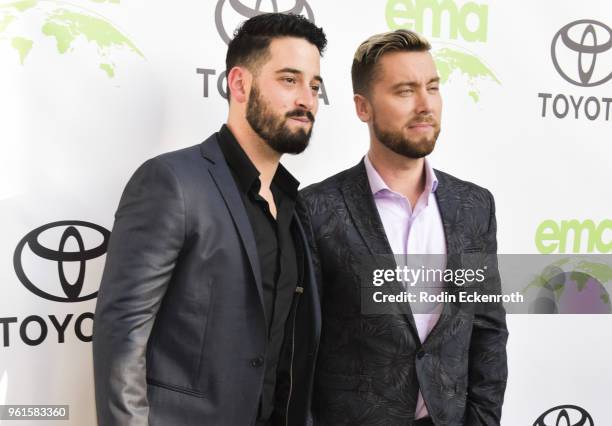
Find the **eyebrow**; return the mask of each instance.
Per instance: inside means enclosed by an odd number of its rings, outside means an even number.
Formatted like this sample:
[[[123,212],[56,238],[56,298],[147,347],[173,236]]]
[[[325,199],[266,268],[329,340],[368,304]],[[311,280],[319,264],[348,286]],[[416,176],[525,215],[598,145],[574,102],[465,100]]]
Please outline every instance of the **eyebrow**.
[[[419,83],[412,81],[403,81],[392,86],[392,89],[395,90],[404,87],[404,86],[413,87],[419,86]],[[434,83],[439,83],[440,81],[440,77],[432,77],[427,83],[427,85]]]
[[[289,73],[299,75],[303,75],[303,72],[297,69],[292,68],[288,67],[286,67],[276,71],[276,74],[285,73]],[[312,78],[321,83],[323,82],[322,76],[316,75]]]

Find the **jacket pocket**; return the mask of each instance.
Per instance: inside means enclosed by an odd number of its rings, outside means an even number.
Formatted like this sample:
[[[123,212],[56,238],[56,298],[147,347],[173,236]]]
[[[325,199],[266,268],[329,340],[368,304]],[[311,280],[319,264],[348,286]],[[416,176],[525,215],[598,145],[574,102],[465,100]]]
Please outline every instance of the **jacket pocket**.
[[[162,388],[168,390],[181,393],[192,396],[200,398],[205,398],[205,394],[201,392],[179,386],[163,383],[159,381],[147,377],[146,381],[148,385]]]
[[[206,334],[211,322],[210,318],[213,307],[213,281],[208,277],[201,285],[196,288],[181,289],[172,293],[167,293],[156,319],[147,349],[147,376],[157,384],[162,384],[168,388],[179,390],[186,390],[196,394],[207,394],[206,383],[200,380],[208,365],[202,361],[204,349],[206,345]]]
[[[483,246],[479,245],[467,245],[469,246],[465,246],[462,251],[464,253],[482,253],[485,251],[484,250]]]

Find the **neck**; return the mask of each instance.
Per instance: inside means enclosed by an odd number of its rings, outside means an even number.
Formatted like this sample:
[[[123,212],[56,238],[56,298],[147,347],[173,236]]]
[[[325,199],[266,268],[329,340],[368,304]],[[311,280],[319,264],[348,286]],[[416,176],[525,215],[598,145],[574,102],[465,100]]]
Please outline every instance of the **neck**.
[[[269,188],[278,167],[281,155],[269,146],[267,142],[257,135],[245,119],[236,119],[230,115],[227,122],[228,127],[250,160],[259,172],[261,184],[262,188]]]
[[[368,152],[368,156],[373,166],[389,188],[395,192],[399,193],[410,200],[411,204],[414,206],[416,201],[425,189],[426,179],[424,158],[413,159],[395,153],[378,141],[371,141],[370,148]]]

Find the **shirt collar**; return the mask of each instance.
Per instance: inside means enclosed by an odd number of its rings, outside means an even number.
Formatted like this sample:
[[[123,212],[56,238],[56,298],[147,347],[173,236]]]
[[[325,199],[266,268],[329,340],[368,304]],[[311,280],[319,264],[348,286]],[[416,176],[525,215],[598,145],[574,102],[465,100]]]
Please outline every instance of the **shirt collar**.
[[[298,190],[300,183],[283,165],[279,163],[277,170],[273,179],[273,182],[288,196],[295,201],[298,195]]]
[[[259,192],[260,187],[259,172],[242,148],[229,128],[224,124],[218,133],[219,145],[225,159],[236,178],[238,184],[241,190],[245,193],[252,191]],[[297,197],[299,182],[295,178],[280,162],[272,181],[273,184],[278,186],[286,195],[295,200]]]
[[[382,192],[387,192],[396,193],[389,188],[372,164],[367,153],[364,157],[364,162],[369,183],[372,193],[375,196]],[[426,180],[425,191],[432,193],[436,191],[438,184],[438,180],[433,169],[430,164],[427,158],[425,158],[424,168],[425,166]]]

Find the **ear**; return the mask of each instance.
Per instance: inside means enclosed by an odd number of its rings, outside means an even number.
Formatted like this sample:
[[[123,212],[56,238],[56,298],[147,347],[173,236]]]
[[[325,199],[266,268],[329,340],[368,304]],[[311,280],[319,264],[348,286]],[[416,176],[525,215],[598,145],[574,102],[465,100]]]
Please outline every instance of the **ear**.
[[[229,72],[226,77],[229,90],[231,95],[231,99],[239,103],[245,103],[248,99],[248,94],[250,86],[251,76],[250,72],[245,67],[235,66]]]
[[[363,122],[369,122],[371,118],[371,106],[369,101],[365,96],[358,94],[354,94],[354,101],[357,115],[359,119]]]

